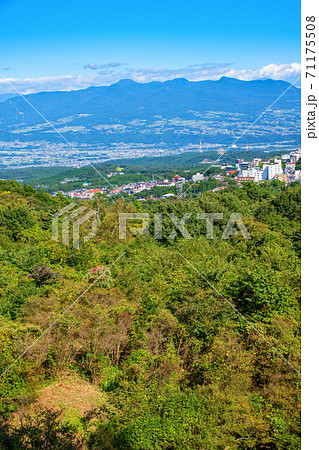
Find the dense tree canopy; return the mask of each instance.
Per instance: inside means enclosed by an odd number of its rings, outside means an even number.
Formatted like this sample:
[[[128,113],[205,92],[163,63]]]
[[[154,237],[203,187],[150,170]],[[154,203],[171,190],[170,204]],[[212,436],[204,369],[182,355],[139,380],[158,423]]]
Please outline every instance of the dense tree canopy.
[[[205,192],[195,197],[144,202],[119,201],[114,204],[102,199],[80,204],[98,211],[99,221],[97,235],[85,244],[82,240],[90,228],[88,224],[82,228],[80,250],[52,240],[52,215],[69,203],[62,195],[54,197],[13,181],[0,181],[0,318],[1,322],[0,363],[1,373],[10,368],[0,379],[1,411],[0,449],[58,448],[141,449],[300,449],[299,372],[300,362],[300,183],[285,187],[279,182],[261,184],[245,183],[243,188],[231,187],[215,193]],[[125,212],[148,213],[150,218],[150,234],[136,235],[129,231],[125,240],[119,239],[118,215]],[[252,239],[244,239],[240,231],[227,239],[221,237],[232,213],[239,213]],[[57,382],[56,394],[67,386],[71,397],[73,383],[64,381],[73,379],[78,400],[64,404],[48,393],[51,386]],[[213,221],[213,239],[206,239],[206,220],[196,220],[196,213],[223,213],[223,219]],[[192,239],[184,239],[167,213],[180,218],[192,212],[185,225]],[[162,214],[163,230],[161,239],[154,239],[154,214]],[[136,229],[142,222],[134,220],[128,223],[128,228]],[[87,409],[81,406],[80,397],[88,401]],[[39,338],[21,359],[15,360]],[[90,389],[97,394],[89,403]],[[176,230],[175,240],[168,238]]]

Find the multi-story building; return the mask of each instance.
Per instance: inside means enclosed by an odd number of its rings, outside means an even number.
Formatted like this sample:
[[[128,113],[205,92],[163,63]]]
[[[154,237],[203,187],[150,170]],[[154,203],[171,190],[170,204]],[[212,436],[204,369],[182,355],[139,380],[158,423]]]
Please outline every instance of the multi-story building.
[[[240,171],[239,177],[240,175],[241,179],[243,177],[253,178],[255,182],[257,182],[262,181],[263,177],[263,170],[258,168],[251,168],[253,169],[248,169]]]
[[[260,169],[255,169],[255,182],[259,182],[263,180],[263,171],[260,167]]]
[[[253,178],[255,182],[259,182],[263,180],[271,180],[275,179],[275,175],[284,173],[283,172],[281,162],[281,160],[274,160],[276,161],[272,164],[264,164],[262,168],[247,168],[243,170],[240,171],[239,176],[240,177],[246,177]]]
[[[275,179],[275,175],[283,173],[282,167],[281,160],[274,160],[276,161],[272,164],[264,164],[263,167],[263,180],[271,180]]]
[[[239,170],[245,170],[249,168],[249,162],[248,162],[242,161],[244,162],[240,162],[238,165]]]
[[[255,178],[254,177],[244,176],[239,176],[238,179],[238,184],[241,185],[241,182],[245,182],[249,181],[254,182],[255,180]]]
[[[196,173],[196,174],[192,176],[192,180],[193,182],[197,182],[201,181],[205,179],[204,175],[200,173]]]

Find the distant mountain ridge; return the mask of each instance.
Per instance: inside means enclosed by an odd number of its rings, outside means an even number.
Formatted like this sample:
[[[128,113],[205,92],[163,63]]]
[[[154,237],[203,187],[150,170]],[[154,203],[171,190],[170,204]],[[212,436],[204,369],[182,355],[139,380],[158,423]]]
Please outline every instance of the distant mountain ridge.
[[[97,119],[116,118],[122,120],[143,119],[159,115],[167,117],[188,117],[191,111],[220,111],[249,114],[255,114],[264,110],[268,107],[282,94],[287,91],[272,108],[296,110],[300,110],[300,90],[284,81],[266,80],[242,81],[237,79],[223,77],[217,81],[190,81],[180,78],[162,82],[138,83],[131,80],[124,79],[110,86],[92,87],[83,90],[69,91],[43,92],[35,94],[25,95],[26,99],[49,120],[57,120],[62,117],[83,114],[93,115]],[[21,122],[22,113],[24,118],[24,123],[30,125],[42,123],[43,119],[20,97],[14,97],[0,103],[0,127]]]
[[[17,96],[19,94],[15,93],[7,93],[5,94],[0,94],[0,102],[2,102],[6,101],[6,100]]]

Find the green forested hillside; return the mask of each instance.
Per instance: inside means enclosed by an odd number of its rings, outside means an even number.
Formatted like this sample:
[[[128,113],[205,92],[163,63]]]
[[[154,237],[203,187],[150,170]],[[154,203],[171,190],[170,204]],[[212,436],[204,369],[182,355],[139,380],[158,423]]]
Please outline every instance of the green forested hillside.
[[[51,216],[70,201],[61,196],[53,197],[13,181],[0,181],[0,269],[1,373],[8,369],[0,379],[1,411],[0,449],[7,449],[294,449],[300,448],[300,249],[300,184],[283,187],[279,182],[257,186],[246,182],[242,188],[232,187],[216,193],[204,193],[196,198],[145,203],[120,201],[113,204],[102,199],[83,204],[98,211],[100,220],[97,235],[78,250],[52,240]],[[126,240],[120,240],[118,233],[118,213],[143,211],[153,217],[155,213],[163,213],[163,235],[161,240],[154,239],[154,225],[152,220],[149,235],[134,236],[129,232]],[[252,239],[246,241],[240,233],[226,240],[220,238],[231,213],[239,212]],[[194,239],[183,239],[178,231],[175,240],[167,239],[174,227],[166,213],[174,213],[180,218],[187,213],[194,213],[185,225]],[[205,220],[196,221],[194,212],[223,213],[225,217],[214,224],[214,239],[206,240]]]

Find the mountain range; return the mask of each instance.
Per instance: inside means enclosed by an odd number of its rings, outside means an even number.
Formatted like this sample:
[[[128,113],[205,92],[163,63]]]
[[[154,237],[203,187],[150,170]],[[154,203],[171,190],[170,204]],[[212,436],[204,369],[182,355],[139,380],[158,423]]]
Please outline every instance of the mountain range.
[[[285,81],[266,80],[244,81],[223,77],[217,81],[203,81],[193,82],[181,78],[163,82],[138,83],[131,80],[124,79],[110,86],[92,87],[82,90],[70,91],[48,92],[26,95],[25,99],[29,102],[49,121],[55,121],[63,117],[86,114],[91,115],[98,121],[114,118],[121,120],[146,119],[159,115],[168,118],[176,117],[189,118],[194,111],[221,111],[229,113],[257,114],[269,107],[280,95],[287,91],[272,108],[300,111],[300,89],[290,85]],[[21,97],[14,97],[0,103],[0,119],[1,127],[21,123],[23,114],[23,124],[33,125],[45,122],[43,118]]]
[[[71,91],[45,92],[10,98],[0,103],[0,167],[10,168],[45,165],[79,166],[90,161],[96,163],[117,159],[166,156],[199,151],[201,140],[203,150],[208,151],[236,144],[233,148],[249,145],[255,151],[290,151],[300,145],[300,90],[286,82],[270,80],[243,81],[224,77],[217,81],[202,81],[192,82],[181,78],[163,82],[139,83],[125,79],[110,86],[92,87],[82,90]]]

